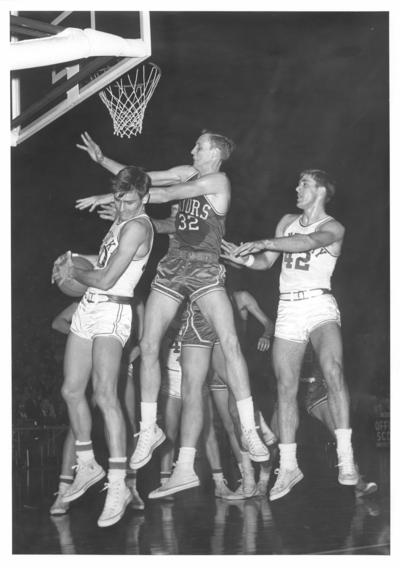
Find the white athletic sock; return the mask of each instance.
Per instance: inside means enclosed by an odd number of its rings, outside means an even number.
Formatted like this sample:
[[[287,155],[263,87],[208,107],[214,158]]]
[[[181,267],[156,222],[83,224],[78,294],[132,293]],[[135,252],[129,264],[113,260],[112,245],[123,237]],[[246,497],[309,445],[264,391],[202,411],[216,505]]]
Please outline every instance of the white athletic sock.
[[[244,430],[248,430],[255,429],[256,425],[255,426],[254,413],[253,400],[251,396],[247,398],[237,401],[236,402],[241,424],[241,425]]]
[[[335,429],[335,434],[337,442],[337,451],[338,455],[348,453],[352,453],[352,446],[351,441],[352,429],[346,429],[343,428],[339,429]]]
[[[296,443],[290,443],[288,444],[279,444],[280,456],[280,469],[295,470],[298,466],[296,455],[297,445]]]
[[[141,402],[141,427],[144,428],[156,423],[157,411],[157,402]]]
[[[194,468],[194,462],[196,450],[196,448],[190,447],[180,447],[177,463],[177,466],[183,466],[187,468]]]
[[[85,442],[81,442],[77,439],[75,442],[75,449],[78,461],[82,463],[87,463],[95,459],[91,440]]]

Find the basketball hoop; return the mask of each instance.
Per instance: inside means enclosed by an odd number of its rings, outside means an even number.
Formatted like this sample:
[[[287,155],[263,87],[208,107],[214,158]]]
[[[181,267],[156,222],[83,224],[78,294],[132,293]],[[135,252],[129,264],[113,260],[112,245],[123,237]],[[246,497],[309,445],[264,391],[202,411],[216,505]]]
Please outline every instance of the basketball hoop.
[[[142,132],[142,125],[146,108],[148,103],[151,98],[161,76],[161,72],[159,67],[152,63],[148,63],[141,66],[124,75],[99,93],[100,98],[107,108],[113,120],[114,135],[129,138]]]

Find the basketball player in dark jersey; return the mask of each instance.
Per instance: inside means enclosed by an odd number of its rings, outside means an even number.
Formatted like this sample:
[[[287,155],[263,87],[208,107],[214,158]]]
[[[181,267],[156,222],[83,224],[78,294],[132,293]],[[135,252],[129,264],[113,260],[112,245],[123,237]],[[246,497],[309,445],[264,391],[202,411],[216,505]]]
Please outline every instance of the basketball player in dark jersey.
[[[229,179],[220,169],[223,162],[228,159],[233,149],[233,143],[224,136],[204,131],[192,150],[193,166],[180,166],[164,171],[148,172],[152,182],[150,203],[179,202],[179,209],[175,221],[175,235],[176,247],[171,247],[159,266],[145,310],[144,334],[141,343],[142,364],[141,368],[142,420],[138,444],[129,464],[136,469],[144,466],[151,459],[152,451],[165,440],[165,435],[156,424],[157,400],[161,382],[159,356],[161,341],[181,302],[186,299],[196,302],[205,317],[212,325],[217,333],[226,362],[228,383],[236,399],[244,437],[252,460],[261,462],[269,460],[269,453],[256,431],[247,367],[241,351],[235,328],[231,304],[224,288],[225,268],[218,262],[225,223],[225,218],[229,208],[231,191]],[[183,447],[180,452],[172,483],[185,485],[187,477],[192,478],[195,447]],[[113,173],[117,173],[123,166],[105,156],[86,132],[82,137],[84,144],[78,146],[90,154],[91,158]],[[78,200],[77,207],[81,209],[88,207],[92,210],[97,206],[110,201],[109,195]]]

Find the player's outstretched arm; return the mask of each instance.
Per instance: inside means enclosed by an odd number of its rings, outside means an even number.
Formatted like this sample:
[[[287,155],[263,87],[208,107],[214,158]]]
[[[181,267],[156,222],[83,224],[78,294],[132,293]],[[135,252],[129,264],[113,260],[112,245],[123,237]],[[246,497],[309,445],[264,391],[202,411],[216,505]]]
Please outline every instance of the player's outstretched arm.
[[[116,210],[115,203],[108,203],[110,204],[105,204],[100,206],[97,212],[100,218],[113,222],[115,220],[116,214]]]
[[[277,236],[272,239],[267,239],[251,242],[244,243],[238,247],[235,254],[240,256],[247,255],[259,252],[263,250],[283,252],[296,253],[304,252],[331,245],[335,243],[340,243],[343,239],[345,230],[343,226],[335,220],[329,220],[317,231],[307,235],[298,234],[290,236]]]
[[[221,257],[239,266],[244,266],[256,270],[265,270],[270,268],[278,257],[280,253],[276,254],[267,252],[254,255],[252,254],[238,256],[237,251],[239,246],[224,240],[222,240],[221,246],[223,253]]]
[[[150,190],[150,203],[164,203],[183,199],[196,197],[202,195],[221,195],[225,194],[229,199],[230,193],[230,184],[226,175],[221,172],[209,174],[193,180],[184,183],[176,182],[175,185],[166,184],[170,187],[152,187]]]
[[[105,156],[104,155],[99,145],[91,138],[87,131],[81,134],[82,144],[75,144],[78,148],[88,153],[91,159],[115,175],[123,168],[126,166],[119,163],[112,159]]]
[[[89,212],[92,212],[96,207],[113,203],[114,197],[112,193],[107,193],[109,194],[97,195],[93,196],[76,200],[75,204],[75,208],[80,210],[89,209]]]
[[[157,187],[173,186],[181,183],[185,183],[198,174],[198,172],[193,166],[189,165],[183,165],[179,166],[173,167],[167,170],[159,171],[151,171],[145,172],[150,176],[153,187]]]
[[[86,131],[81,134],[82,144],[75,144],[78,148],[88,153],[91,159],[115,175],[128,164],[122,164],[104,155],[100,147],[91,137],[87,131]],[[197,170],[192,166],[186,165],[184,166],[179,166],[161,171],[148,171],[147,174],[149,175],[154,186],[162,186],[171,185],[185,181],[197,173]]]

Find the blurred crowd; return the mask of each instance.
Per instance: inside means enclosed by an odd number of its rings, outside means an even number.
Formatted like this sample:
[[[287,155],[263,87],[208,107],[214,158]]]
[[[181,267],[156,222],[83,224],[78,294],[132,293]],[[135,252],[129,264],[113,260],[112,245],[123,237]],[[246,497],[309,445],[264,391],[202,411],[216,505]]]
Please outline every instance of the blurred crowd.
[[[62,382],[62,361],[65,342],[65,338],[51,330],[47,317],[35,319],[33,332],[32,322],[26,319],[16,317],[14,321],[13,346],[12,389],[12,400],[13,422],[14,427],[23,426],[45,426],[68,424],[68,418],[65,404],[61,397],[60,390]]]

